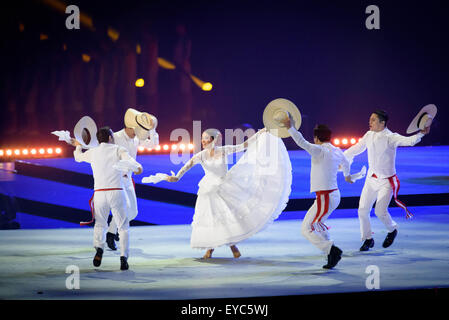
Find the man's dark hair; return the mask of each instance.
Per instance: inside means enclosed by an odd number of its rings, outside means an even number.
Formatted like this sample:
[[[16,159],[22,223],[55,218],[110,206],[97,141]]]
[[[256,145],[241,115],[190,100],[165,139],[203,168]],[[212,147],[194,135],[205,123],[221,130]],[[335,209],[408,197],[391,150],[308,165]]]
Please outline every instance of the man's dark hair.
[[[387,113],[386,112],[386,111],[379,109],[373,112],[373,113],[377,115],[379,119],[380,122],[382,122],[382,120],[385,124],[386,127],[389,118]]]
[[[96,136],[99,143],[104,143],[102,142],[108,143],[109,141],[109,137],[112,136],[112,132],[110,127],[109,126],[105,126],[105,127],[100,128],[97,132]]]
[[[322,142],[329,142],[331,139],[332,132],[326,125],[320,124],[318,125],[316,125],[313,131],[314,137],[316,137]]]

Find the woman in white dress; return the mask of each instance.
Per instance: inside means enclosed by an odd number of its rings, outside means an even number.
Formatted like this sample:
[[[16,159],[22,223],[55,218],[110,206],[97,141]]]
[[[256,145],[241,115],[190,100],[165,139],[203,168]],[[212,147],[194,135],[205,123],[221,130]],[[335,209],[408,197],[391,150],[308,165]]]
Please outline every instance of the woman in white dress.
[[[165,179],[170,182],[176,182],[194,165],[199,164],[203,167],[205,175],[198,184],[199,188],[192,225],[191,248],[206,249],[204,259],[211,258],[214,248],[225,245],[230,247],[235,258],[242,256],[235,244],[262,230],[270,224],[281,214],[287,203],[291,190],[292,177],[290,160],[284,144],[281,139],[270,134],[264,128],[240,145],[233,145],[217,146],[221,140],[221,133],[215,129],[208,129],[202,135],[202,144],[203,150],[194,155],[180,170],[176,175],[169,176]],[[247,151],[228,172],[227,156],[243,150]]]

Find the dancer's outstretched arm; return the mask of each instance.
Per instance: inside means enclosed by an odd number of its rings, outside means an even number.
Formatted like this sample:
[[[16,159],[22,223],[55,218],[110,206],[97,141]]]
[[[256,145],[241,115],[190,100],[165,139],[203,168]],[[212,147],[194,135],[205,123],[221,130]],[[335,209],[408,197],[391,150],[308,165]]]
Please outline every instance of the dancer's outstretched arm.
[[[200,161],[201,155],[203,151],[201,152],[199,152],[192,157],[178,172],[175,176],[169,176],[167,179],[168,182],[176,182],[180,180],[184,174]]]
[[[259,136],[263,133],[267,131],[266,128],[264,128],[260,130],[255,134],[242,143],[238,145],[226,145],[222,147],[221,147],[224,151],[226,155],[243,151],[247,149],[249,145],[250,145],[256,141]]]
[[[82,148],[81,144],[77,141],[78,140],[72,139],[72,145],[76,147],[74,151],[74,158],[76,162],[84,162],[91,163],[91,154],[90,149],[84,152],[82,152]]]
[[[142,146],[146,148],[152,148],[156,147],[159,143],[159,136],[155,129],[151,129],[150,131],[149,138],[144,141],[139,142],[139,146]]]

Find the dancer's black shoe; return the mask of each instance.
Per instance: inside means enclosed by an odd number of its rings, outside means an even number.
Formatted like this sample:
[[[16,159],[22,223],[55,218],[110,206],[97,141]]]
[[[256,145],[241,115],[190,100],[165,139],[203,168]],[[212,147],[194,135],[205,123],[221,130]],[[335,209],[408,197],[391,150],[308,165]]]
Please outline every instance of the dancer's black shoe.
[[[114,251],[117,250],[115,243],[115,234],[108,232],[107,231],[106,238],[106,242],[109,248]]]
[[[128,270],[129,268],[129,266],[127,262],[127,257],[121,256],[120,259],[121,264],[120,269],[123,270]]]
[[[328,256],[328,263],[322,267],[326,269],[331,269],[336,266],[339,261],[341,260],[342,250],[337,247],[333,245],[332,246],[330,252]]]
[[[361,247],[360,246],[360,251],[367,251],[374,246],[374,239],[366,239]]]
[[[397,230],[395,228],[395,230],[387,234],[387,235],[384,241],[382,246],[385,248],[386,248],[392,245],[395,238],[397,234]]]
[[[95,256],[93,260],[93,264],[95,267],[99,267],[101,264],[103,252],[103,249],[99,248],[97,248],[97,251]]]
[[[118,231],[115,235],[115,241],[119,241],[120,240]]]

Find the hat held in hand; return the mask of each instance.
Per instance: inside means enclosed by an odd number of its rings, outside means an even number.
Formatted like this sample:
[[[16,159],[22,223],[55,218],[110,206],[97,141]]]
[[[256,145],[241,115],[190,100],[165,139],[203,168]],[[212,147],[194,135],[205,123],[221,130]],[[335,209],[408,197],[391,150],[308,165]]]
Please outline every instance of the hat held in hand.
[[[424,130],[426,128],[430,126],[437,113],[437,107],[433,104],[428,104],[421,109],[412,121],[408,127],[406,132],[409,134],[413,133],[420,130]]]
[[[290,136],[288,129],[280,122],[290,116],[292,121],[291,125],[297,130],[300,128],[302,119],[300,112],[294,103],[289,100],[283,98],[279,98],[270,102],[266,107],[263,114],[263,122],[268,131],[273,134],[281,138],[285,138]]]

